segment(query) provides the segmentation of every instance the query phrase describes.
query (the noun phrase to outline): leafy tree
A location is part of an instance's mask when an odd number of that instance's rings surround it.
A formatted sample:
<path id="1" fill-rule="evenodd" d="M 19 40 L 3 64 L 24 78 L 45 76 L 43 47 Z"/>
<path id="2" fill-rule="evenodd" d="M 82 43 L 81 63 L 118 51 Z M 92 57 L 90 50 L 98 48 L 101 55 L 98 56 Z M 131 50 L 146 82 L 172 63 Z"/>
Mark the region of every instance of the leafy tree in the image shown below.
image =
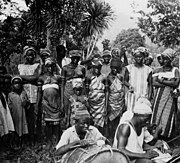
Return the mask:
<path id="1" fill-rule="evenodd" d="M 175 47 L 175 46 L 180 44 L 180 4 L 179 0 L 148 0 L 147 7 L 150 9 L 149 12 L 145 11 L 139 11 L 137 12 L 141 14 L 138 18 L 138 25 L 142 32 L 146 34 L 149 37 L 153 43 L 158 43 L 159 45 L 163 45 L 166 47 Z"/>
<path id="2" fill-rule="evenodd" d="M 116 38 L 113 43 L 113 47 L 116 47 L 120 49 L 121 49 L 124 45 L 129 53 L 130 53 L 130 52 L 138 47 L 143 46 L 145 46 L 145 38 L 140 34 L 138 29 L 134 28 L 132 29 L 122 30 L 116 37 Z"/>

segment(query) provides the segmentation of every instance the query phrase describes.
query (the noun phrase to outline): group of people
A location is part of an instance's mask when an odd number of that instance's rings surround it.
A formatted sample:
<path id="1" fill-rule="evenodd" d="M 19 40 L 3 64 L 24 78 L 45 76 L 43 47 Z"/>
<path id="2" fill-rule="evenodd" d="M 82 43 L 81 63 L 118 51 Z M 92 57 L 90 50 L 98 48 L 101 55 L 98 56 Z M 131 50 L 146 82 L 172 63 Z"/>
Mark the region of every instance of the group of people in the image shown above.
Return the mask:
<path id="1" fill-rule="evenodd" d="M 28 141 L 32 146 L 35 142 L 36 135 L 42 135 L 42 125 L 45 124 L 45 133 L 47 145 L 47 149 L 51 149 L 54 134 L 57 145 L 56 148 L 56 154 L 63 154 L 70 150 L 72 146 L 77 145 L 85 146 L 93 144 L 99 140 L 106 142 L 123 151 L 131 160 L 143 162 L 148 161 L 158 155 L 156 151 L 145 153 L 143 149 L 144 135 L 150 135 L 147 142 L 154 145 L 159 134 L 163 140 L 167 140 L 172 137 L 172 131 L 175 129 L 177 108 L 177 101 L 174 90 L 178 88 L 180 76 L 178 68 L 172 66 L 171 62 L 174 59 L 175 51 L 171 49 L 166 49 L 160 56 L 160 67 L 153 69 L 150 67 L 151 61 L 146 48 L 142 47 L 137 48 L 133 53 L 133 63 L 128 65 L 128 61 L 126 55 L 126 50 L 115 48 L 110 51 L 108 50 L 103 51 L 102 55 L 98 54 L 94 54 L 91 58 L 85 61 L 81 60 L 81 50 L 77 49 L 73 49 L 68 52 L 69 58 L 65 57 L 60 67 L 48 49 L 40 49 L 40 62 L 34 62 L 38 52 L 32 47 L 25 46 L 23 54 L 25 62 L 17 66 L 19 74 L 11 76 L 1 70 L 0 97 L 0 130 L 2 141 L 5 141 L 6 135 L 13 135 L 12 142 L 17 142 L 21 145 Z M 155 134 L 150 134 L 148 130 L 143 131 L 147 125 L 147 121 L 158 126 Z M 8 79 L 11 84 L 6 88 Z M 15 136 L 18 141 L 14 141 Z"/>

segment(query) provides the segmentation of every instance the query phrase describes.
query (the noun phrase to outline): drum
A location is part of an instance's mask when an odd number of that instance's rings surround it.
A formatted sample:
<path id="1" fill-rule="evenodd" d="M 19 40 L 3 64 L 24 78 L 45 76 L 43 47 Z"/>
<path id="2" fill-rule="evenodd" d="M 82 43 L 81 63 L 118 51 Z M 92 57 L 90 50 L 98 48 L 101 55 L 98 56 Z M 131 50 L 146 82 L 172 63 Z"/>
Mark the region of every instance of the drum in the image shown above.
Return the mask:
<path id="1" fill-rule="evenodd" d="M 111 148 L 111 146 L 105 145 L 106 146 L 98 147 L 97 146 L 86 149 L 81 148 L 77 148 L 72 151 L 71 151 L 64 155 L 60 161 L 57 163 L 128 163 L 130 162 L 127 156 L 123 153 L 117 149 Z"/>

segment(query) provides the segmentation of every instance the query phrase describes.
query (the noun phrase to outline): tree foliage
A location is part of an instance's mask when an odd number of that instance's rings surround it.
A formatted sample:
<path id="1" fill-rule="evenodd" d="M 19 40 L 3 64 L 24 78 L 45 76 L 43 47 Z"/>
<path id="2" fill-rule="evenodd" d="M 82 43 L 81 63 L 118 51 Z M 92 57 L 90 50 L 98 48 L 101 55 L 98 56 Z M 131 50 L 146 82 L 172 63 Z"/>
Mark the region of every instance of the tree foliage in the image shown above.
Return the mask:
<path id="1" fill-rule="evenodd" d="M 139 11 L 140 15 L 138 18 L 138 25 L 142 32 L 146 34 L 151 40 L 154 43 L 156 43 L 160 45 L 164 45 L 166 47 L 175 47 L 175 46 L 180 44 L 180 4 L 179 0 L 148 0 L 147 6 L 150 11 L 149 12 L 145 11 Z"/>
<path id="2" fill-rule="evenodd" d="M 128 52 L 130 52 L 140 46 L 145 46 L 145 38 L 140 34 L 138 29 L 134 28 L 132 29 L 122 30 L 116 37 L 116 38 L 113 43 L 113 47 L 116 47 L 120 49 L 124 46 L 125 46 Z"/>

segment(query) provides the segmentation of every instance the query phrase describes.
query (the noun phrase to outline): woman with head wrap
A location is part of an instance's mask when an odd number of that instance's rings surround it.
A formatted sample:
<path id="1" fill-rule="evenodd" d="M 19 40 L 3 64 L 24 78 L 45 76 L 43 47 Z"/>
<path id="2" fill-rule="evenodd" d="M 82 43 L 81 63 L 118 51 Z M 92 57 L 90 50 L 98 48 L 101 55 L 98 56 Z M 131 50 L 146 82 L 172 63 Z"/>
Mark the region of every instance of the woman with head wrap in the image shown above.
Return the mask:
<path id="1" fill-rule="evenodd" d="M 134 105 L 138 98 L 142 97 L 147 98 L 150 100 L 151 100 L 152 92 L 152 69 L 144 64 L 144 59 L 146 55 L 147 55 L 145 50 L 143 49 L 145 48 L 139 47 L 141 48 L 137 48 L 133 54 L 134 60 L 135 61 L 134 63 L 127 66 L 126 65 L 125 76 L 125 84 L 129 89 L 127 93 L 126 94 L 126 101 L 127 109 L 133 111 Z"/>
<path id="2" fill-rule="evenodd" d="M 112 57 L 111 55 L 111 51 L 107 50 L 106 50 L 102 52 L 104 53 L 102 55 L 103 61 L 101 69 L 101 73 L 107 76 L 109 76 L 107 75 L 111 72 L 110 65 L 110 61 Z"/>
<path id="3" fill-rule="evenodd" d="M 88 76 L 86 79 L 86 88 L 88 96 L 88 100 L 90 109 L 90 113 L 92 116 L 94 123 L 94 124 L 102 133 L 104 132 L 103 129 L 105 122 L 106 107 L 105 102 L 105 82 L 106 76 L 105 74 L 101 74 L 101 69 L 102 65 L 101 61 L 97 60 L 94 60 L 92 64 L 93 68 L 91 76 Z"/>
<path id="4" fill-rule="evenodd" d="M 70 102 L 69 100 L 71 95 L 75 94 L 74 93 L 72 85 L 72 82 L 74 78 L 79 78 L 83 79 L 85 76 L 85 69 L 82 65 L 78 65 L 79 60 L 80 62 L 81 54 L 81 50 L 72 50 L 68 52 L 71 58 L 71 63 L 67 65 L 65 65 L 62 69 L 62 74 L 61 72 L 62 79 L 61 96 L 63 102 L 61 107 L 63 107 L 65 111 L 65 115 L 67 119 L 66 126 L 67 128 L 69 125 L 69 120 L 68 118 L 70 114 Z"/>
<path id="5" fill-rule="evenodd" d="M 60 84 L 61 80 L 60 75 L 58 75 L 54 74 L 56 63 L 55 59 L 51 57 L 50 57 L 45 60 L 45 64 L 46 72 L 38 78 L 38 96 L 37 107 L 39 111 L 39 115 L 41 115 L 41 112 L 43 112 L 44 117 L 43 121 L 44 120 L 46 124 L 46 130 L 47 146 L 47 150 L 52 144 L 52 139 L 53 135 L 55 135 L 57 140 L 59 139 L 61 132 L 60 122 L 62 114 L 60 113 L 63 113 L 62 108 L 60 108 L 61 104 L 60 97 Z M 42 111 L 41 110 L 42 107 Z"/>
<path id="6" fill-rule="evenodd" d="M 174 58 L 175 52 L 173 49 L 166 49 L 162 54 L 162 56 L 164 63 L 162 67 L 158 68 L 154 71 L 153 78 L 153 85 L 155 88 L 155 93 L 153 103 L 153 108 L 152 123 L 154 123 L 161 126 L 163 130 L 162 135 L 164 138 L 168 138 L 171 136 L 173 127 L 175 123 L 175 116 L 177 107 L 177 103 L 175 99 L 174 99 L 172 95 L 173 91 L 179 84 L 179 72 L 178 68 L 172 66 L 171 63 L 172 62 Z"/>
<path id="7" fill-rule="evenodd" d="M 34 137 L 35 131 L 35 125 L 37 117 L 36 118 L 37 112 L 37 110 L 35 110 L 35 106 L 37 99 L 37 88 L 35 85 L 31 85 L 34 84 L 35 84 L 38 78 L 38 76 L 34 75 L 39 63 L 35 63 L 36 54 L 36 50 L 32 47 L 25 46 L 23 50 L 23 55 L 25 59 L 25 63 L 21 64 L 18 65 L 19 74 L 23 80 L 24 81 L 27 83 L 31 83 L 33 84 L 25 84 L 23 85 L 24 89 L 27 93 L 28 97 L 30 101 L 30 108 L 26 111 L 27 115 L 27 118 L 30 140 L 32 144 L 34 141 L 35 135 Z"/>
<path id="8" fill-rule="evenodd" d="M 124 84 L 123 77 L 120 73 L 119 67 L 121 67 L 121 61 L 118 59 L 112 59 L 111 62 L 110 67 L 111 65 L 111 72 L 108 76 L 106 82 L 107 88 L 108 88 L 106 92 L 106 99 L 107 105 L 106 103 L 107 113 L 107 121 L 108 135 L 104 135 L 111 140 L 114 138 L 114 134 L 116 129 L 119 122 L 119 120 L 125 110 L 125 99 Z"/>

